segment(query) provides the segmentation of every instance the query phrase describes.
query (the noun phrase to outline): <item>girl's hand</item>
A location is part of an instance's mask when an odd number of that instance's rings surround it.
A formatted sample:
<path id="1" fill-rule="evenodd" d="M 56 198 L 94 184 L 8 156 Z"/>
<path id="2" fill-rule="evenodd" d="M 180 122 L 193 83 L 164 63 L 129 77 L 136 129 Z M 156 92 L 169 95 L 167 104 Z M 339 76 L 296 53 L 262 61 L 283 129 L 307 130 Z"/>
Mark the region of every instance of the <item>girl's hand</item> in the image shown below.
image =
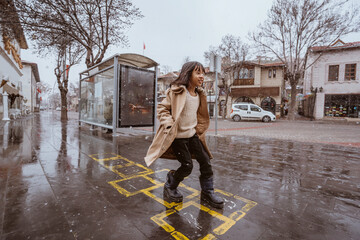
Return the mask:
<path id="1" fill-rule="evenodd" d="M 167 126 L 164 130 L 164 134 L 168 134 L 170 132 L 171 126 Z"/>

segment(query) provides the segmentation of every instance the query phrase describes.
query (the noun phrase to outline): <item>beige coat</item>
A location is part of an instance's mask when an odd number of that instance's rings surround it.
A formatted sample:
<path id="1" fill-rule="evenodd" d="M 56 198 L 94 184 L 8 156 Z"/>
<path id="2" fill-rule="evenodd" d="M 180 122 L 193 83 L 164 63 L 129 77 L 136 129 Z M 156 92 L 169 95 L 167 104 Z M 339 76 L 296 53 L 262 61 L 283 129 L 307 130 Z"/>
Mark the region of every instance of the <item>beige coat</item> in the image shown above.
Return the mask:
<path id="1" fill-rule="evenodd" d="M 170 147 L 177 134 L 178 127 L 177 127 L 181 113 L 184 108 L 186 100 L 186 86 L 177 86 L 173 85 L 166 93 L 166 98 L 162 102 L 158 104 L 157 111 L 157 117 L 160 122 L 160 126 L 147 153 L 145 160 L 148 167 L 157 159 L 160 158 L 176 159 L 176 158 Z M 199 107 L 197 113 L 197 121 L 196 132 L 205 149 L 211 158 L 213 158 L 206 144 L 205 137 L 205 133 L 209 126 L 210 122 L 207 106 L 206 94 L 202 88 L 196 88 L 199 95 L 200 101 Z M 166 128 L 170 125 L 170 129 Z"/>

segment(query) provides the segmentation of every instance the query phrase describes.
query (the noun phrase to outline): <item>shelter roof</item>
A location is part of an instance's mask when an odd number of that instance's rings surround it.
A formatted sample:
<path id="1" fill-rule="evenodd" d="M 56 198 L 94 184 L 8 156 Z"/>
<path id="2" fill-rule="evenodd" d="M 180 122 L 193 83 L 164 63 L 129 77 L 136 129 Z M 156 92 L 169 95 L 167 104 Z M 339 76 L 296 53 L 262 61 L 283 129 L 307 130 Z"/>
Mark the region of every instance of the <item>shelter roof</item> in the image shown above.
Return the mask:
<path id="1" fill-rule="evenodd" d="M 118 59 L 118 63 L 130 66 L 142 68 L 149 68 L 154 67 L 159 65 L 158 63 L 151 59 L 143 55 L 132 53 L 124 53 L 122 54 L 116 54 L 109 58 L 104 60 L 100 63 L 95 65 L 88 69 L 87 69 L 79 74 L 81 74 L 85 73 L 93 69 L 98 68 L 98 70 L 102 70 L 103 69 L 111 66 L 114 65 L 114 59 L 116 58 Z"/>

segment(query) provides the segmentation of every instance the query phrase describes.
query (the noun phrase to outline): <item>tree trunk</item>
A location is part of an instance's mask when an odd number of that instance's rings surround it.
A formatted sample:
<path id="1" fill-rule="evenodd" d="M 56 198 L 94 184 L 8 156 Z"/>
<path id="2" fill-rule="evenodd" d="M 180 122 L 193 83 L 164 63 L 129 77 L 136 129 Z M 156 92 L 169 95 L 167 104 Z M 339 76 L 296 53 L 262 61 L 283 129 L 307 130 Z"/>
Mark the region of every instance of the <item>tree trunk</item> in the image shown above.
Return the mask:
<path id="1" fill-rule="evenodd" d="M 289 110 L 288 115 L 289 113 L 289 120 L 293 121 L 294 119 L 295 121 L 296 110 L 295 105 L 296 107 L 296 96 L 297 92 L 296 87 L 296 83 L 295 85 L 291 85 L 291 97 Z"/>
<path id="2" fill-rule="evenodd" d="M 227 90 L 226 89 L 226 94 L 224 108 L 223 106 L 222 113 L 223 116 L 221 117 L 224 119 L 226 119 L 227 113 L 227 106 L 229 94 Z M 221 101 L 220 103 L 220 108 L 221 106 Z"/>
<path id="3" fill-rule="evenodd" d="M 67 111 L 67 99 L 66 97 L 67 93 L 64 89 L 60 90 L 61 100 L 61 121 L 65 121 L 68 120 Z"/>

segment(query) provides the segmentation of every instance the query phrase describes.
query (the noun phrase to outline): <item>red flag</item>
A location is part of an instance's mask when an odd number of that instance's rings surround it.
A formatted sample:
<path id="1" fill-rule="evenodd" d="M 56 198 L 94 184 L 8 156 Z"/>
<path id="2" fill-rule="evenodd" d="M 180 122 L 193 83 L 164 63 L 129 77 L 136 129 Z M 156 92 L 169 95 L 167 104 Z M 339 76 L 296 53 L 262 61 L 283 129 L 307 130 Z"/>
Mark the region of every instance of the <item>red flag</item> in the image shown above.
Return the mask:
<path id="1" fill-rule="evenodd" d="M 143 48 L 145 51 L 146 48 L 145 43 L 143 43 Z"/>

